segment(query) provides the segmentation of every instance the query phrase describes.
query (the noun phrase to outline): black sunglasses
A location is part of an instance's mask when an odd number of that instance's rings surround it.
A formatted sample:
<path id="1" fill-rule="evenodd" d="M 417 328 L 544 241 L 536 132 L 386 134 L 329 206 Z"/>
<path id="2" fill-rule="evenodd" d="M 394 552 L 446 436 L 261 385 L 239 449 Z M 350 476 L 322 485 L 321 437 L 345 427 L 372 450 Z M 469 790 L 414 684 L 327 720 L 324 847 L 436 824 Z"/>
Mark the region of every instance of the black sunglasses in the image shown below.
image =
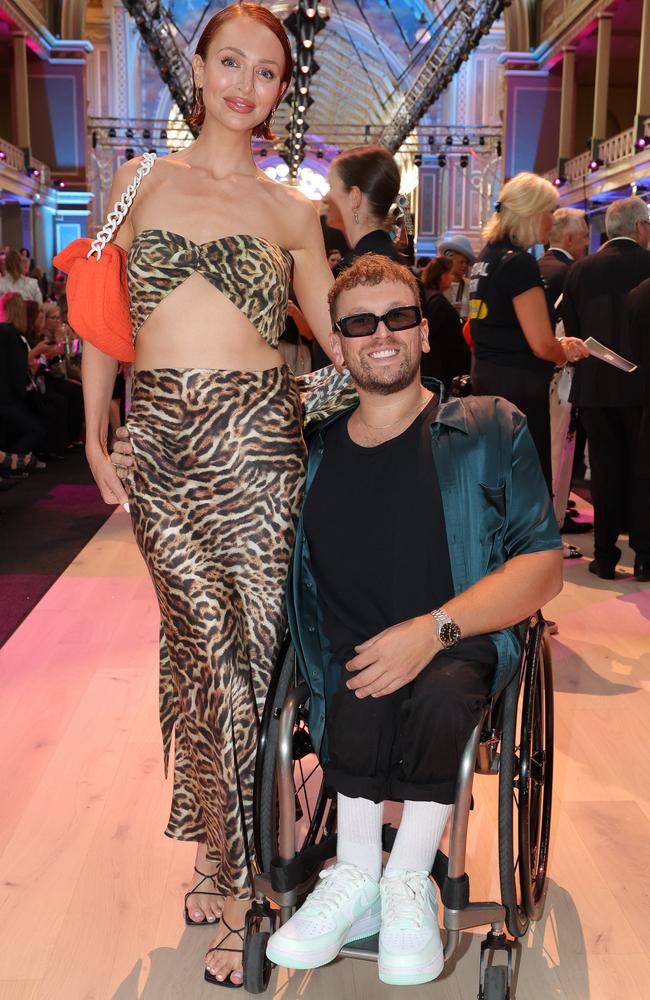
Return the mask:
<path id="1" fill-rule="evenodd" d="M 370 313 L 362 313 L 341 318 L 334 323 L 334 327 L 345 337 L 364 337 L 374 335 L 380 322 L 384 323 L 390 332 L 397 332 L 412 328 L 420 324 L 422 317 L 419 307 L 415 306 L 399 306 L 391 309 L 381 316 Z"/>

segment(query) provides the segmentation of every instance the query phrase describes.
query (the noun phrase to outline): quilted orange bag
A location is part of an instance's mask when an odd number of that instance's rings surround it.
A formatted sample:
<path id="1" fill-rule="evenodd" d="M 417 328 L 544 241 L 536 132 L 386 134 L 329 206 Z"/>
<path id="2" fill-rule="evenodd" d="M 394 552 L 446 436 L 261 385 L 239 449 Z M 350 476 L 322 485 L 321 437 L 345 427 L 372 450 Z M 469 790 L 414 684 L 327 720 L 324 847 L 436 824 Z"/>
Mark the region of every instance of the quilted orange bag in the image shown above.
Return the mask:
<path id="1" fill-rule="evenodd" d="M 132 182 L 109 214 L 106 223 L 95 239 L 80 238 L 73 241 L 53 258 L 54 265 L 68 275 L 66 291 L 68 302 L 68 316 L 70 325 L 79 336 L 113 358 L 124 362 L 133 361 L 135 356 L 130 318 L 126 271 L 126 251 L 110 242 L 129 210 L 142 180 L 150 172 L 156 157 L 156 153 L 145 153 Z"/>

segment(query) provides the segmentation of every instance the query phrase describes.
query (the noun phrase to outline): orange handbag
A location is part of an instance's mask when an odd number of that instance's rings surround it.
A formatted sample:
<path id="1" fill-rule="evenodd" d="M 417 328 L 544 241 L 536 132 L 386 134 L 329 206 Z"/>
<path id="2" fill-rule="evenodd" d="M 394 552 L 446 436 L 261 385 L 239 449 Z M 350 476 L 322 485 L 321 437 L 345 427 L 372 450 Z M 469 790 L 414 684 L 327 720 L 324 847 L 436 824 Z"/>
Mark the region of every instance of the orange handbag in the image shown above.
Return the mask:
<path id="1" fill-rule="evenodd" d="M 156 157 L 156 153 L 144 153 L 133 181 L 109 214 L 107 221 L 95 240 L 80 238 L 73 241 L 53 258 L 54 265 L 68 275 L 66 291 L 68 302 L 68 316 L 70 325 L 79 336 L 115 359 L 125 362 L 133 361 L 135 356 L 130 318 L 126 271 L 126 251 L 110 242 L 118 227 L 127 215 L 142 179 L 150 172 Z"/>

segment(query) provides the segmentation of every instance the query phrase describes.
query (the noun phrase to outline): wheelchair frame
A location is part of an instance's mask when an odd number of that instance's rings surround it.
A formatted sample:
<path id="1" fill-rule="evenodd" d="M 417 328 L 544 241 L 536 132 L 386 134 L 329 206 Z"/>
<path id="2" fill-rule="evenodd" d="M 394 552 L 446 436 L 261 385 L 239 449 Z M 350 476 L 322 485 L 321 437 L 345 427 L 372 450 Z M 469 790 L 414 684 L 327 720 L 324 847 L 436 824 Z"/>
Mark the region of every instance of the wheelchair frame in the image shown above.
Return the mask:
<path id="1" fill-rule="evenodd" d="M 550 646 L 540 611 L 530 620 L 519 669 L 504 689 L 492 698 L 466 745 L 461 759 L 451 826 L 448 857 L 439 851 L 431 874 L 438 886 L 444 909 L 443 926 L 447 932 L 443 958 L 446 964 L 456 952 L 462 931 L 484 925 L 492 926 L 482 943 L 478 1000 L 514 1000 L 513 944 L 542 913 L 546 890 L 551 810 L 553 739 L 553 708 Z M 285 684 L 286 699 L 280 710 L 274 692 L 266 709 L 278 725 L 277 752 L 275 771 L 277 782 L 277 857 L 272 857 L 269 869 L 255 876 L 255 899 L 247 916 L 244 944 L 244 985 L 252 994 L 265 992 L 273 969 L 265 954 L 267 940 L 277 925 L 278 911 L 283 924 L 311 889 L 324 862 L 336 855 L 336 834 L 325 825 L 323 837 L 296 853 L 296 793 L 294 781 L 294 734 L 299 713 L 309 698 L 308 686 L 302 679 L 294 688 Z M 499 774 L 499 857 L 502 903 L 491 901 L 470 902 L 469 878 L 465 870 L 469 814 L 472 807 L 472 785 L 474 772 Z M 377 961 L 377 936 L 347 945 L 341 951 L 340 956 Z M 513 839 L 513 794 L 517 793 L 519 857 L 514 862 Z M 384 850 L 390 850 L 397 831 L 387 825 L 384 829 Z M 493 964 L 494 952 L 504 952 L 507 964 Z M 506 730 L 511 746 L 502 744 Z M 515 939 L 510 939 L 505 932 L 504 923 Z M 256 781 L 261 780 L 262 768 L 258 767 Z M 259 753 L 265 753 L 265 735 Z"/>

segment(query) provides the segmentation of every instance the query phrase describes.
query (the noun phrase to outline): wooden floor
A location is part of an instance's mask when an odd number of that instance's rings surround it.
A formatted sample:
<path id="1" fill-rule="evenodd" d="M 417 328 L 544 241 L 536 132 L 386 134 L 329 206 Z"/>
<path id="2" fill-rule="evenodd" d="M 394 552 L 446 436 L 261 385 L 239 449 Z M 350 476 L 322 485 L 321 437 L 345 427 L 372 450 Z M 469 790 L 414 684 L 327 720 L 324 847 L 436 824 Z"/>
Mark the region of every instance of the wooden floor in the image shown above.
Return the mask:
<path id="1" fill-rule="evenodd" d="M 171 787 L 163 782 L 157 712 L 157 613 L 149 580 L 133 543 L 128 517 L 119 510 L 71 565 L 0 652 L 0 1000 L 200 1000 L 222 994 L 202 981 L 202 959 L 211 931 L 185 928 L 180 902 L 192 867 L 193 847 L 163 837 Z M 560 635 L 553 640 L 557 712 L 554 836 L 549 895 L 544 916 L 523 942 L 518 973 L 517 1000 L 648 1000 L 650 987 L 650 587 L 629 580 L 601 581 L 588 573 L 585 561 L 567 565 L 565 592 L 546 610 L 559 621 Z M 465 934 L 458 958 L 435 984 L 406 990 L 379 985 L 374 964 L 344 959 L 313 973 L 275 972 L 268 996 L 281 1000 L 370 1000 L 403 997 L 463 1000 L 477 997 L 480 932 Z M 496 779 L 482 776 L 476 782 L 469 865 L 473 898 L 496 898 Z M 627 548 L 622 567 L 631 568 Z"/>

